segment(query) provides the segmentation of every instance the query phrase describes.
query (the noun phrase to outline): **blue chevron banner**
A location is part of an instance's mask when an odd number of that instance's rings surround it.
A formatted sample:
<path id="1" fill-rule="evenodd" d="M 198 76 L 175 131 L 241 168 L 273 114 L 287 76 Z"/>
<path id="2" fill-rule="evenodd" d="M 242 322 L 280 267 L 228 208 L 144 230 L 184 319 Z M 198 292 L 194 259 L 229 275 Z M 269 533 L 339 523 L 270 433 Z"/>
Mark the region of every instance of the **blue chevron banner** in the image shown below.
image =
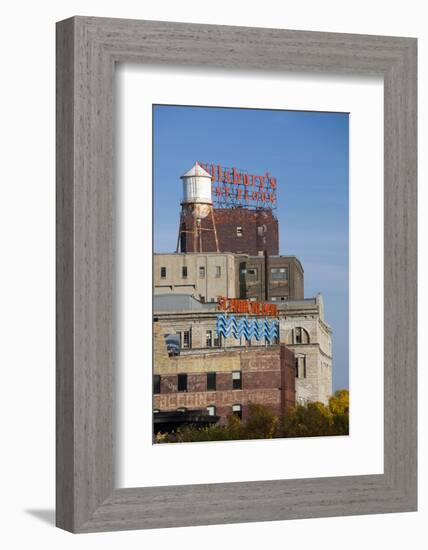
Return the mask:
<path id="1" fill-rule="evenodd" d="M 237 319 L 233 314 L 228 317 L 225 314 L 217 315 L 216 329 L 218 334 L 224 337 L 228 337 L 232 336 L 238 339 L 242 336 L 249 340 L 254 337 L 258 341 L 266 339 L 271 345 L 276 338 L 279 338 L 279 321 L 275 319 L 274 320 L 260 319 L 249 319 L 245 317 Z"/>

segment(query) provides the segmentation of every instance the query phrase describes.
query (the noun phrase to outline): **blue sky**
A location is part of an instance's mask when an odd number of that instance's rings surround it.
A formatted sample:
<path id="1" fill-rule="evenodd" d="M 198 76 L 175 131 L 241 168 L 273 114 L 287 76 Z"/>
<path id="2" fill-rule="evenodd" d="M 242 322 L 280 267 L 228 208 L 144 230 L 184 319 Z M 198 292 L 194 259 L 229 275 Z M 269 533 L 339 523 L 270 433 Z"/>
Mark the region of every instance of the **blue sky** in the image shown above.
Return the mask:
<path id="1" fill-rule="evenodd" d="M 277 178 L 277 214 L 280 230 L 280 254 L 297 256 L 302 262 L 305 274 L 305 297 L 312 297 L 321 291 L 325 304 L 325 318 L 333 330 L 333 389 L 348 387 L 348 190 L 348 114 L 312 112 L 168 106 L 154 106 L 153 116 L 154 148 L 154 251 L 159 252 L 172 252 L 176 247 L 181 195 L 181 181 L 179 177 L 198 160 L 247 169 L 249 173 L 261 174 L 268 171 Z"/>

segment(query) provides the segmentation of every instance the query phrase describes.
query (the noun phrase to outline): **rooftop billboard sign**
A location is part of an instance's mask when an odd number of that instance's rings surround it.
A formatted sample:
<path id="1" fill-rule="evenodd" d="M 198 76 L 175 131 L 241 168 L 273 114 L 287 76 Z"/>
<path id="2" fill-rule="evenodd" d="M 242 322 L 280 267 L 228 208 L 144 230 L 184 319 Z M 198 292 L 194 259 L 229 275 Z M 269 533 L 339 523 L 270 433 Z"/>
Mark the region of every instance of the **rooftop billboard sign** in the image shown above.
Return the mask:
<path id="1" fill-rule="evenodd" d="M 277 194 L 277 179 L 268 172 L 264 174 L 251 174 L 245 170 L 232 167 L 225 167 L 219 164 L 201 162 L 197 162 L 201 167 L 211 175 L 212 187 L 212 195 L 215 206 L 220 208 L 235 207 L 262 208 L 267 208 L 272 209 L 276 208 Z"/>

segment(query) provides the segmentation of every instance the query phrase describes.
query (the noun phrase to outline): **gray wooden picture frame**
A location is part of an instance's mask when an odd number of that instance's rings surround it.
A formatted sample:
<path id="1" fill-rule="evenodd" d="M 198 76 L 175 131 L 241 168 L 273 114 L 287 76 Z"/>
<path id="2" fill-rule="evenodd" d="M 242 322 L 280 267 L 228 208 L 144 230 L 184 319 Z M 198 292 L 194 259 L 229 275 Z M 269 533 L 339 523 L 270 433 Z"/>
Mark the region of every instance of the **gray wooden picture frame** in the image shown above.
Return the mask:
<path id="1" fill-rule="evenodd" d="M 413 511 L 417 509 L 417 289 L 416 285 L 417 251 L 416 195 L 417 191 L 417 43 L 415 38 L 358 35 L 131 20 L 75 17 L 57 23 L 57 367 L 56 525 L 71 532 L 84 532 L 279 520 L 298 518 Z M 384 474 L 341 477 L 118 489 L 114 485 L 115 452 L 114 413 L 115 379 L 115 206 L 114 157 L 114 69 L 117 62 L 272 71 L 327 72 L 382 76 L 384 80 L 384 303 Z"/>

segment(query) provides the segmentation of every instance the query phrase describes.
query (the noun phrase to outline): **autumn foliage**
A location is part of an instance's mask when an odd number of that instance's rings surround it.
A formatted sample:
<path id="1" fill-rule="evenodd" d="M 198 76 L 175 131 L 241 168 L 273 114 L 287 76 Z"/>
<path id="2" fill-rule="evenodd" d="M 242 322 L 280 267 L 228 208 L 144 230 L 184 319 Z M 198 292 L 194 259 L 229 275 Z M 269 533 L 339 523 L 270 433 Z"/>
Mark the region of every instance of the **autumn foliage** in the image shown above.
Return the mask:
<path id="1" fill-rule="evenodd" d="M 295 405 L 285 417 L 281 418 L 275 415 L 271 410 L 264 406 L 250 403 L 249 408 L 249 416 L 245 423 L 236 416 L 229 416 L 226 425 L 218 425 L 202 428 L 188 426 L 182 427 L 172 434 L 157 434 L 156 439 L 157 443 L 170 442 L 184 442 L 232 440 L 282 438 L 345 435 L 349 435 L 349 390 L 338 390 L 330 397 L 328 407 L 319 402 L 310 402 L 306 405 Z"/>

